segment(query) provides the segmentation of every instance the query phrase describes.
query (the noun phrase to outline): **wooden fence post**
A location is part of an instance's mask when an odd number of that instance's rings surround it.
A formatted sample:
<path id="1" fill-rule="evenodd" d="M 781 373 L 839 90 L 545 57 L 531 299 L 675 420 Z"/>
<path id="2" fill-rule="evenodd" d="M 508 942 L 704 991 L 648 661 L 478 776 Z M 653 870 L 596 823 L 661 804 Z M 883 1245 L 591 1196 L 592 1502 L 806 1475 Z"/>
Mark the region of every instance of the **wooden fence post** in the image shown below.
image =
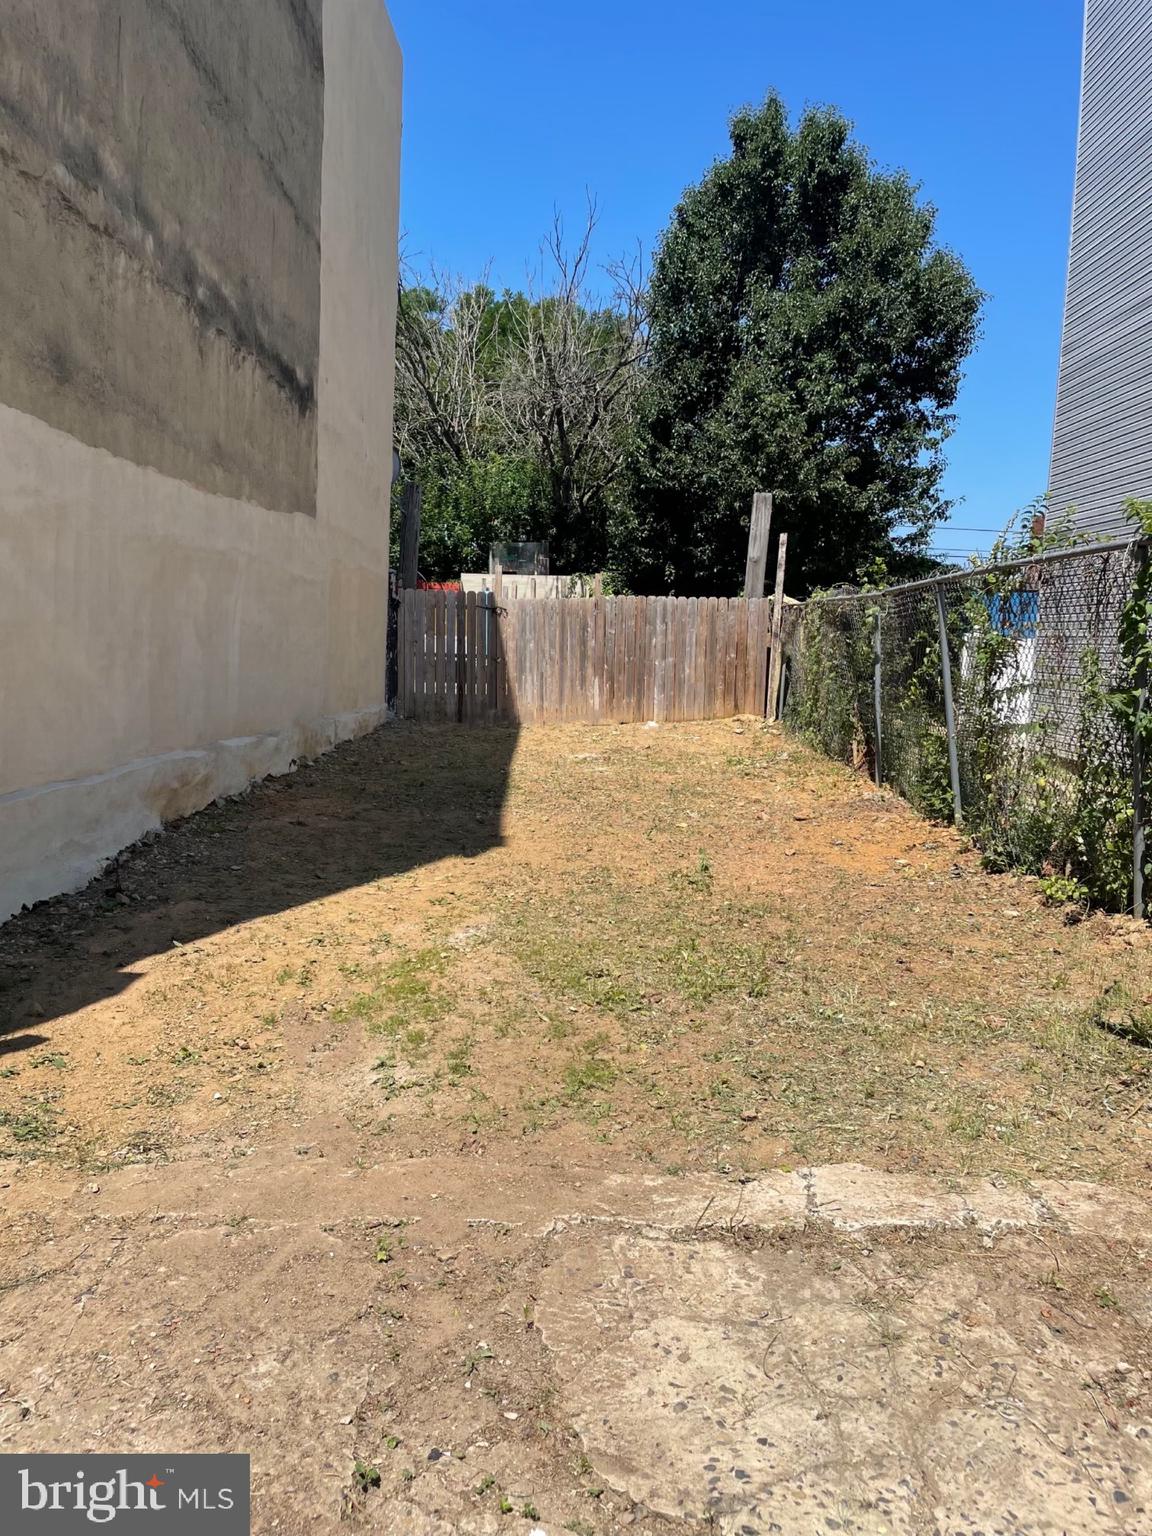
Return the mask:
<path id="1" fill-rule="evenodd" d="M 781 534 L 779 543 L 775 592 L 772 623 L 771 666 L 767 705 L 767 715 L 770 720 L 778 720 L 780 716 L 781 690 L 783 674 L 782 641 L 784 591 L 788 536 L 786 532 Z"/>
<path id="2" fill-rule="evenodd" d="M 418 583 L 418 567 L 423 495 L 421 485 L 411 481 L 405 485 L 402 502 L 403 510 L 400 541 L 400 584 L 402 589 L 414 590 Z"/>
<path id="3" fill-rule="evenodd" d="M 455 647 L 456 674 L 455 678 L 456 700 L 456 723 L 463 723 L 465 719 L 468 672 L 467 637 L 466 629 L 467 619 L 466 594 L 461 590 L 455 594 L 455 622 L 453 631 Z"/>
<path id="4" fill-rule="evenodd" d="M 765 594 L 770 532 L 773 512 L 773 497 L 771 493 L 759 492 L 754 497 L 749 536 L 744 593 L 746 600 L 762 599 Z"/>

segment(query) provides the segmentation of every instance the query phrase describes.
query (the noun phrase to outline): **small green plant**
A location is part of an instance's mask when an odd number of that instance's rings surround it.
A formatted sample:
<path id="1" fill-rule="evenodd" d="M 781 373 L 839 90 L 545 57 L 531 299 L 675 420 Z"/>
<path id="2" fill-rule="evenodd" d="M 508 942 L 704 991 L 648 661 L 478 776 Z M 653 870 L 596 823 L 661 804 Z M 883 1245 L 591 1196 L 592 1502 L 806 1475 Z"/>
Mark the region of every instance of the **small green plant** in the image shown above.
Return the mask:
<path id="1" fill-rule="evenodd" d="M 13 1141 L 23 1145 L 48 1142 L 59 1133 L 55 1121 L 55 1113 L 47 1103 L 28 1105 L 18 1112 L 0 1111 L 0 1127 L 6 1129 Z"/>
<path id="2" fill-rule="evenodd" d="M 963 1140 L 975 1143 L 981 1140 L 988 1132 L 988 1122 L 984 1113 L 979 1109 L 963 1107 L 958 1107 L 951 1115 L 948 1122 L 949 1130 Z"/>
<path id="3" fill-rule="evenodd" d="M 496 1478 L 491 1474 L 485 1474 L 473 1490 L 476 1497 L 482 1497 L 492 1489 L 496 1484 Z"/>
<path id="4" fill-rule="evenodd" d="M 32 1068 L 49 1068 L 59 1071 L 72 1071 L 72 1064 L 66 1052 L 44 1052 L 31 1059 Z"/>
<path id="5" fill-rule="evenodd" d="M 582 1056 L 565 1069 L 563 1081 L 565 1093 L 568 1099 L 576 1099 L 586 1094 L 611 1088 L 617 1080 L 618 1072 L 614 1064 L 595 1054 Z"/>
<path id="6" fill-rule="evenodd" d="M 1038 882 L 1045 905 L 1056 907 L 1068 905 L 1088 906 L 1090 899 L 1088 889 L 1083 883 L 1070 876 L 1062 875 L 1043 876 Z"/>
<path id="7" fill-rule="evenodd" d="M 1120 1305 L 1118 1300 L 1107 1287 L 1101 1286 L 1095 1290 L 1094 1297 L 1099 1307 L 1104 1310 L 1118 1310 Z"/>
<path id="8" fill-rule="evenodd" d="M 353 1475 L 353 1486 L 356 1492 L 362 1495 L 367 1494 L 370 1490 L 380 1488 L 382 1479 L 379 1468 L 358 1459 L 354 1464 Z"/>
<path id="9" fill-rule="evenodd" d="M 499 1504 L 499 1510 L 501 1514 L 513 1514 L 515 1507 L 511 1499 L 506 1495 L 502 1495 Z"/>
<path id="10" fill-rule="evenodd" d="M 390 1264 L 395 1257 L 397 1248 L 402 1245 L 402 1239 L 387 1235 L 383 1235 L 378 1238 L 375 1248 L 374 1257 L 376 1262 L 380 1264 Z"/>
<path id="11" fill-rule="evenodd" d="M 456 1085 L 472 1074 L 473 1068 L 471 1058 L 474 1042 L 468 1037 L 459 1042 L 447 1053 L 446 1064 L 449 1080 Z"/>
<path id="12" fill-rule="evenodd" d="M 466 1378 L 474 1374 L 481 1364 L 494 1358 L 494 1353 L 488 1345 L 482 1344 L 478 1349 L 467 1357 L 464 1363 L 464 1373 Z"/>
<path id="13" fill-rule="evenodd" d="M 521 1517 L 528 1520 L 537 1520 L 540 1518 L 538 1509 L 531 1500 L 524 1502 L 520 1511 Z"/>

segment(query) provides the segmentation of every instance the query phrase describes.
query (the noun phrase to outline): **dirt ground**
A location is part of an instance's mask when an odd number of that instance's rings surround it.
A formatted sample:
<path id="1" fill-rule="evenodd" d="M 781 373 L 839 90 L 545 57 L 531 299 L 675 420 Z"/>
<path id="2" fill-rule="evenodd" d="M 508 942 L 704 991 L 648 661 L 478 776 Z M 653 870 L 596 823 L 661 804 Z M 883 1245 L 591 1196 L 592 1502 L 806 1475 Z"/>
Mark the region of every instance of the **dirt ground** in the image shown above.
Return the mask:
<path id="1" fill-rule="evenodd" d="M 241 1450 L 253 1454 L 255 1530 L 666 1532 L 705 1522 L 730 1532 L 1135 1532 L 1152 1528 L 1152 1054 L 1128 1026 L 1152 1001 L 1150 932 L 1130 921 L 1046 908 L 1034 881 L 987 874 L 961 839 L 760 721 L 707 725 L 468 730 L 392 726 L 153 838 L 80 895 L 44 905 L 0 928 L 0 1188 L 8 1213 L 0 1252 L 0 1445 L 11 1450 Z"/>

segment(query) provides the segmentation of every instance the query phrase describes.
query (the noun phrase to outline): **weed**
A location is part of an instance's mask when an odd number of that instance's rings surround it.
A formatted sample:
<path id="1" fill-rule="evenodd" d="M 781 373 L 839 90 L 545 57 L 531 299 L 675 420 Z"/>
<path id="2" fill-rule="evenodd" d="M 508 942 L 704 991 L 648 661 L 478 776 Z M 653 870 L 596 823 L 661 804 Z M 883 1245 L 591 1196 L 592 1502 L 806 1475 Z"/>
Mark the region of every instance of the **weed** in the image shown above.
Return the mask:
<path id="1" fill-rule="evenodd" d="M 13 1141 L 23 1145 L 50 1141 L 58 1134 L 55 1112 L 48 1103 L 31 1104 L 18 1112 L 0 1111 L 0 1127 L 6 1129 Z"/>
<path id="2" fill-rule="evenodd" d="M 499 1512 L 502 1514 L 513 1514 L 515 1507 L 512 1500 L 505 1495 L 502 1495 L 499 1502 Z"/>
<path id="3" fill-rule="evenodd" d="M 381 1486 L 382 1479 L 380 1470 L 376 1466 L 357 1460 L 354 1465 L 352 1482 L 355 1491 L 362 1495 Z"/>
<path id="4" fill-rule="evenodd" d="M 471 1059 L 473 1044 L 471 1038 L 467 1037 L 461 1041 L 447 1054 L 446 1063 L 449 1079 L 453 1084 L 457 1084 L 472 1073 L 473 1069 Z"/>
<path id="5" fill-rule="evenodd" d="M 468 1356 L 464 1363 L 464 1371 L 465 1377 L 469 1377 L 478 1369 L 479 1365 L 494 1358 L 494 1353 L 488 1345 L 482 1343 L 476 1351 Z"/>
<path id="6" fill-rule="evenodd" d="M 1041 878 L 1038 882 L 1042 897 L 1046 905 L 1056 907 L 1066 905 L 1087 906 L 1090 899 L 1090 892 L 1083 883 L 1069 876 L 1061 875 L 1054 875 Z"/>
<path id="7" fill-rule="evenodd" d="M 705 852 L 701 851 L 696 867 L 680 877 L 682 883 L 694 889 L 704 892 L 711 892 L 713 884 L 713 875 L 712 866 Z"/>
<path id="8" fill-rule="evenodd" d="M 522 1518 L 529 1520 L 538 1520 L 540 1517 L 537 1507 L 530 1501 L 525 1501 L 522 1506 L 520 1512 Z"/>
<path id="9" fill-rule="evenodd" d="M 1134 998 L 1129 989 L 1119 983 L 1113 983 L 1104 991 L 1087 1012 L 1086 1023 L 1140 1047 L 1152 1048 L 1152 1009 Z"/>
<path id="10" fill-rule="evenodd" d="M 486 1474 L 476 1486 L 473 1491 L 476 1496 L 482 1497 L 496 1485 L 496 1478 L 491 1474 Z"/>
<path id="11" fill-rule="evenodd" d="M 968 1142 L 979 1142 L 988 1132 L 988 1120 L 980 1109 L 962 1107 L 954 1110 L 948 1120 L 949 1131 Z"/>
<path id="12" fill-rule="evenodd" d="M 586 1094 L 611 1088 L 617 1080 L 618 1070 L 611 1061 L 596 1055 L 585 1055 L 570 1064 L 565 1070 L 563 1080 L 565 1094 L 570 1102 Z"/>
<path id="13" fill-rule="evenodd" d="M 315 968 L 310 960 L 303 965 L 294 967 L 289 965 L 284 966 L 283 971 L 276 971 L 276 981 L 282 986 L 292 986 L 294 982 L 296 986 L 311 986 L 316 973 Z M 315 943 L 316 939 L 309 942 Z"/>
<path id="14" fill-rule="evenodd" d="M 1119 1302 L 1112 1292 L 1105 1287 L 1101 1286 L 1094 1291 L 1094 1298 L 1101 1309 L 1108 1310 L 1119 1310 Z"/>
<path id="15" fill-rule="evenodd" d="M 42 1068 L 46 1067 L 59 1071 L 73 1071 L 73 1066 L 67 1054 L 63 1052 L 44 1052 L 31 1059 L 32 1068 Z"/>

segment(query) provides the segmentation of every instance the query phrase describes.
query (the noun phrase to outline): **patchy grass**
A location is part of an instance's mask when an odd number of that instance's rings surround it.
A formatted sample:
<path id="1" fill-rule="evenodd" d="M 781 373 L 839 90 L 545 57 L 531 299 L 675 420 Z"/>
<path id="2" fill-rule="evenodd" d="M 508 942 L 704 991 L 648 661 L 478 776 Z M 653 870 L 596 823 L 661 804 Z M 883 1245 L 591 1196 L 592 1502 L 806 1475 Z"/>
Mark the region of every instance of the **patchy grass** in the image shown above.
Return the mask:
<path id="1" fill-rule="evenodd" d="M 1137 975 L 1146 936 L 1122 920 L 1093 919 L 1072 929 L 1046 909 L 1037 883 L 987 875 L 956 834 L 926 825 L 901 804 L 772 732 L 747 727 L 743 752 L 724 758 L 712 746 L 725 727 L 687 728 L 598 756 L 603 770 L 576 783 L 566 763 L 550 771 L 542 742 L 520 802 L 526 816 L 548 805 L 547 856 L 536 840 L 487 895 L 493 917 L 479 946 L 436 948 L 435 981 L 416 998 L 453 999 L 444 1019 L 467 1033 L 468 1080 L 477 1096 L 459 1120 L 489 1137 L 556 1138 L 571 1125 L 665 1167 L 715 1167 L 741 1173 L 808 1162 L 857 1160 L 889 1167 L 1026 1176 L 1138 1177 L 1148 1153 L 1149 1064 L 1135 1047 L 1136 1029 L 1107 1031 L 1089 1001 L 1102 968 L 1118 966 Z M 455 1116 L 438 1095 L 461 1081 L 459 1044 L 421 1043 L 440 1064 L 413 1097 L 413 1112 Z M 495 1004 L 476 978 L 495 973 L 502 979 Z"/>
<path id="2" fill-rule="evenodd" d="M 438 950 L 424 949 L 401 957 L 390 966 L 377 968 L 372 989 L 358 993 L 338 1010 L 336 1016 L 339 1021 L 360 1020 L 365 1024 L 370 1035 L 395 1037 L 408 1034 L 423 1043 L 427 1032 L 417 1027 L 438 1022 L 448 1011 L 448 1001 L 437 989 L 436 980 L 445 970 L 446 956 Z"/>
<path id="3" fill-rule="evenodd" d="M 0 1129 L 12 1144 L 12 1150 L 30 1153 L 39 1145 L 52 1142 L 59 1134 L 58 1115 L 53 1104 L 45 1100 L 36 1101 L 27 1100 L 16 1110 L 0 1110 Z"/>
<path id="4" fill-rule="evenodd" d="M 1136 998 L 1128 986 L 1116 981 L 1109 986 L 1089 1008 L 1084 1021 L 1090 1029 L 1099 1029 L 1141 1048 L 1152 1049 L 1152 1001 L 1147 997 Z"/>
<path id="5" fill-rule="evenodd" d="M 74 897 L 21 921 L 17 961 L 37 974 L 24 1023 L 39 1053 L 10 1061 L 0 1085 L 1 1145 L 36 1150 L 166 1148 L 177 1138 L 262 1125 L 286 1108 L 342 1114 L 375 1139 L 373 1155 L 419 1156 L 454 1147 L 568 1158 L 747 1174 L 811 1162 L 856 1161 L 898 1169 L 1111 1179 L 1143 1186 L 1152 1160 L 1152 1002 L 1149 930 L 1095 913 L 1070 926 L 1040 882 L 988 874 L 955 832 L 923 822 L 896 798 L 757 722 L 661 728 L 540 728 L 521 734 L 514 758 L 501 734 L 441 728 L 387 730 L 236 806 L 195 817 L 141 856 L 143 869 L 178 845 L 176 898 L 234 912 L 234 865 L 269 873 L 259 922 L 228 925 L 203 942 L 169 948 L 166 919 L 131 942 L 143 954 L 165 951 L 140 984 L 53 1022 L 52 986 L 81 993 L 94 955 L 127 944 L 108 925 L 145 921 L 146 899 L 111 916 L 99 901 L 64 925 L 83 940 L 63 961 L 53 935 Z M 327 869 L 318 903 L 276 907 L 291 835 L 291 870 Z M 21 1086 L 51 1083 L 52 1116 L 28 1108 Z M 143 876 L 128 862 L 121 875 L 140 898 Z M 7 1005 L 19 1025 L 20 992 Z"/>

